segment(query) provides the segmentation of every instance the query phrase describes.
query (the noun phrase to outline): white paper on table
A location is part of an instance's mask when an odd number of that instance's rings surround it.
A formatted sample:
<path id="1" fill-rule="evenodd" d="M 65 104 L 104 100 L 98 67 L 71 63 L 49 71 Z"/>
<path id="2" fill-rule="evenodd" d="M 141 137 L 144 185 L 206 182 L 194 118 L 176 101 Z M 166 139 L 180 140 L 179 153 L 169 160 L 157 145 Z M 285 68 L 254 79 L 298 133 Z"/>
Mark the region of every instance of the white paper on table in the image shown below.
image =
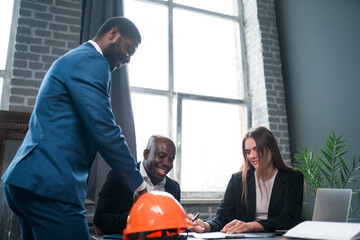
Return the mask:
<path id="1" fill-rule="evenodd" d="M 228 234 L 220 232 L 211 232 L 207 233 L 196 233 L 192 236 L 196 238 L 207 239 L 220 239 L 237 238 L 243 238 L 245 237 L 244 234 Z"/>
<path id="2" fill-rule="evenodd" d="M 338 240 L 355 240 L 360 239 L 360 223 L 333 222 L 317 221 L 306 221 L 299 224 L 285 233 L 283 236 L 286 237 L 290 237 L 310 239 L 317 239 Z"/>
<path id="3" fill-rule="evenodd" d="M 278 234 L 272 233 L 266 233 L 262 232 L 256 233 L 244 233 L 234 234 L 230 234 L 219 232 L 198 233 L 196 233 L 190 232 L 192 233 L 188 233 L 188 237 L 189 236 L 201 239 L 228 239 L 247 238 L 260 238 L 276 236 Z M 181 233 L 184 235 L 186 235 L 186 233 Z"/>

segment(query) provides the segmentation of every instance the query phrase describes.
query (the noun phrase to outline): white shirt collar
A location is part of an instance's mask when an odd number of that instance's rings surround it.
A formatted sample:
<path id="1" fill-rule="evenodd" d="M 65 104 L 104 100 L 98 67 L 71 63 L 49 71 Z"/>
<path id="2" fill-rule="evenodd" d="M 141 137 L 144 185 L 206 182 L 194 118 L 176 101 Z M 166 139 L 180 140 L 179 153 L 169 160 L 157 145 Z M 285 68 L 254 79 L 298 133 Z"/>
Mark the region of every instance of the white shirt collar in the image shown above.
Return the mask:
<path id="1" fill-rule="evenodd" d="M 98 44 L 94 41 L 92 40 L 88 40 L 89 44 L 90 42 L 100 54 L 103 55 L 102 51 Z"/>
<path id="2" fill-rule="evenodd" d="M 145 169 L 143 165 L 143 162 L 141 162 L 140 165 L 140 172 L 144 179 L 144 180 L 146 183 L 148 191 L 156 190 L 165 191 L 165 187 L 166 180 L 165 176 L 164 179 L 160 182 L 154 186 L 147 174 Z"/>

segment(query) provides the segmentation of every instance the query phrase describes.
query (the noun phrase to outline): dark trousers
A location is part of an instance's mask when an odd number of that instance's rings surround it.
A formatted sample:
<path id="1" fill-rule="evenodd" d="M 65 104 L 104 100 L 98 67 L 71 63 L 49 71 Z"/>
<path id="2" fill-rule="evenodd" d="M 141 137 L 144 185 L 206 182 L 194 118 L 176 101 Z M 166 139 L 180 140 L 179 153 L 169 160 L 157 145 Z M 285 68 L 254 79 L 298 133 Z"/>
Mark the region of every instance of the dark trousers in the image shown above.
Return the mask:
<path id="1" fill-rule="evenodd" d="M 55 240 L 89 240 L 89 232 L 84 207 L 77 206 L 69 203 L 59 201 L 38 195 L 26 190 L 4 183 L 4 191 L 6 199 L 11 209 L 19 218 L 21 230 L 22 240 L 46 240 L 50 239 Z"/>

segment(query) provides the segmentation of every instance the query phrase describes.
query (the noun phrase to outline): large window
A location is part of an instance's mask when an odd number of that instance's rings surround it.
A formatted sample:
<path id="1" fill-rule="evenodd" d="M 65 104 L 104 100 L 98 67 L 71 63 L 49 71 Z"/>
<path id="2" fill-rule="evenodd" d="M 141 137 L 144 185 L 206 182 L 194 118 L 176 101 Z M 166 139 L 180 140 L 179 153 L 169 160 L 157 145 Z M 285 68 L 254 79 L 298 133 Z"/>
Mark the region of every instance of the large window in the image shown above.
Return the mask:
<path id="1" fill-rule="evenodd" d="M 247 128 L 249 107 L 245 92 L 246 92 L 243 70 L 243 59 L 240 10 L 238 0 L 171 0 L 167 1 L 155 0 L 124 0 L 125 16 L 131 19 L 138 27 L 142 36 L 142 43 L 128 66 L 137 140 L 138 160 L 142 159 L 142 152 L 150 135 L 161 134 L 169 136 L 177 143 L 177 154 L 174 168 L 170 175 L 180 183 L 182 191 L 182 198 L 221 198 L 232 173 L 239 170 L 242 160 L 241 139 Z"/>

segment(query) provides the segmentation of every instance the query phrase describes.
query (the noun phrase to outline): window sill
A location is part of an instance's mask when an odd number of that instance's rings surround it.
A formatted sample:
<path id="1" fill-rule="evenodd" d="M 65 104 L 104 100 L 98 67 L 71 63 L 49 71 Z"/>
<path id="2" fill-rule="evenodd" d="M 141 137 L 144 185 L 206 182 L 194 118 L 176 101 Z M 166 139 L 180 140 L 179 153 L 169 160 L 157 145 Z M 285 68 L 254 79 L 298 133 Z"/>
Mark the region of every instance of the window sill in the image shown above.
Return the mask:
<path id="1" fill-rule="evenodd" d="M 221 200 L 222 199 L 181 199 L 181 204 L 185 205 L 192 204 L 220 204 Z"/>

